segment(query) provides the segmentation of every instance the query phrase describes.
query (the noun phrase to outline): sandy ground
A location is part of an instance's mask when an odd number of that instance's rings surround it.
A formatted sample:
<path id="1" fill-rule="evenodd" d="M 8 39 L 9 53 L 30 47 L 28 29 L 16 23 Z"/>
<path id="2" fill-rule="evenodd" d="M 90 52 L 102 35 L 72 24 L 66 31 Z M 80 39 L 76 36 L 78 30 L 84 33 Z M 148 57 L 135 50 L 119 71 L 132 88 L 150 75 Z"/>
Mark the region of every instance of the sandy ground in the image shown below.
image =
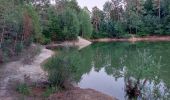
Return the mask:
<path id="1" fill-rule="evenodd" d="M 92 89 L 84 89 L 77 88 L 63 92 L 54 94 L 49 97 L 50 100 L 117 100 L 117 99 L 112 97 L 99 92 Z"/>
<path id="2" fill-rule="evenodd" d="M 42 62 L 52 56 L 54 53 L 53 51 L 46 49 L 43 47 L 40 54 L 37 56 L 35 58 L 32 64 L 28 65 L 24 65 L 22 62 L 22 60 L 11 62 L 4 65 L 2 67 L 0 70 L 1 72 L 0 71 L 1 76 L 0 81 L 0 100 L 17 100 L 15 94 L 11 94 L 14 90 L 9 86 L 12 86 L 13 82 L 22 82 L 26 81 L 35 82 L 40 82 L 46 80 L 47 80 L 46 73 L 42 70 L 41 65 Z"/>
<path id="3" fill-rule="evenodd" d="M 134 37 L 126 39 L 127 38 L 119 38 L 121 39 L 115 38 L 109 38 L 97 39 L 93 39 L 90 41 L 95 42 L 112 42 L 116 41 L 114 42 L 118 41 L 127 42 L 131 42 L 146 41 L 154 42 L 159 41 L 170 41 L 170 36 L 147 36 L 145 37 Z"/>
<path id="4" fill-rule="evenodd" d="M 89 41 L 80 37 L 79 36 L 77 41 L 66 41 L 62 43 L 58 44 L 52 44 L 45 46 L 49 49 L 53 49 L 56 48 L 60 46 L 73 47 L 71 46 L 79 47 L 77 48 L 81 49 L 91 44 L 92 42 Z"/>
<path id="5" fill-rule="evenodd" d="M 91 42 L 80 37 L 78 37 L 78 41 L 76 42 L 66 42 L 62 43 L 65 45 L 69 45 L 72 46 L 73 45 L 79 47 L 79 49 L 81 49 L 91 44 Z"/>

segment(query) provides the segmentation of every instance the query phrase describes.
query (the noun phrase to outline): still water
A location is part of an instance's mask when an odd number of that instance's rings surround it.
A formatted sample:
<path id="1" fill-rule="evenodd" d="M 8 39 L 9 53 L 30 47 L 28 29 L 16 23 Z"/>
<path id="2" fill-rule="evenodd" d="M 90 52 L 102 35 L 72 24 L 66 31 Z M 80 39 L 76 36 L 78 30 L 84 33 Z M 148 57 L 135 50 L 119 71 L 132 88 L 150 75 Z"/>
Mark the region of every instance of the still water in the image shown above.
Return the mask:
<path id="1" fill-rule="evenodd" d="M 91 88 L 101 92 L 108 95 L 113 96 L 120 100 L 170 100 L 170 42 L 139 42 L 135 43 L 121 42 L 116 42 L 112 43 L 95 43 L 90 46 L 78 51 L 74 50 L 70 51 L 71 56 L 73 61 L 74 71 L 75 80 L 78 86 L 82 88 Z"/>

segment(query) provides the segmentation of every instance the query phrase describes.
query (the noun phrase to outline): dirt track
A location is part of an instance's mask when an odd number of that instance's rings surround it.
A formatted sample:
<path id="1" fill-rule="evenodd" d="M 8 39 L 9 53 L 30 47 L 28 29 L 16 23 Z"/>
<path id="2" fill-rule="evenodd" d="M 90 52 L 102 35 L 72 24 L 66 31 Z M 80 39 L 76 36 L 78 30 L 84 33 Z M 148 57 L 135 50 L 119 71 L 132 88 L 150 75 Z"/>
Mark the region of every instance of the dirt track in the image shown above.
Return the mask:
<path id="1" fill-rule="evenodd" d="M 22 63 L 22 59 L 18 61 L 8 62 L 10 63 L 5 64 L 0 70 L 1 77 L 0 78 L 0 100 L 17 100 L 17 96 L 16 96 L 14 87 L 11 87 L 15 84 L 18 84 L 14 82 L 22 82 L 26 80 L 31 82 L 35 82 L 47 80 L 46 73 L 42 70 L 41 65 L 42 62 L 47 59 L 53 55 L 53 52 L 50 50 L 43 48 L 42 47 L 41 53 L 37 56 L 35 58 L 32 64 L 27 65 Z"/>

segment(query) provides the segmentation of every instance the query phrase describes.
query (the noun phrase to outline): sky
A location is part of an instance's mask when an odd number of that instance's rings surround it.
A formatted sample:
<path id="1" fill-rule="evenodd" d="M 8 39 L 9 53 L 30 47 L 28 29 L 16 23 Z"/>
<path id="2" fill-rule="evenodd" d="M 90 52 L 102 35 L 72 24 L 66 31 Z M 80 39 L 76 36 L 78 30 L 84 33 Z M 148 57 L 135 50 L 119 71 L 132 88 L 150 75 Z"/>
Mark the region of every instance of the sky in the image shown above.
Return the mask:
<path id="1" fill-rule="evenodd" d="M 83 9 L 86 5 L 91 12 L 93 10 L 91 9 L 95 6 L 96 6 L 100 9 L 102 10 L 103 9 L 103 5 L 104 5 L 106 1 L 109 1 L 107 0 L 77 0 L 78 3 Z"/>
<path id="2" fill-rule="evenodd" d="M 100 9 L 103 10 L 103 5 L 104 5 L 106 1 L 110 1 L 108 0 L 77 0 L 78 3 L 81 8 L 88 7 L 89 10 L 92 11 L 92 8 L 96 6 Z M 54 3 L 55 1 L 56 0 L 51 0 L 51 3 Z"/>

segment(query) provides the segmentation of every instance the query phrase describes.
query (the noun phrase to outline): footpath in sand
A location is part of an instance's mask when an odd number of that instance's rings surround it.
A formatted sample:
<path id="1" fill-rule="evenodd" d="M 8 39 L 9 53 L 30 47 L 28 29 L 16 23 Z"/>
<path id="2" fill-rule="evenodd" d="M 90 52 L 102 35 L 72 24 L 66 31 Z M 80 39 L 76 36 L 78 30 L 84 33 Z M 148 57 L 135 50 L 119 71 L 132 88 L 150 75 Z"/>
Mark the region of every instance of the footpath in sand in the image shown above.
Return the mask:
<path id="1" fill-rule="evenodd" d="M 13 83 L 19 81 L 17 82 L 21 82 L 25 81 L 25 77 L 26 78 L 32 82 L 40 82 L 46 80 L 47 80 L 46 74 L 41 67 L 41 63 L 45 60 L 52 56 L 54 53 L 54 52 L 43 47 L 40 54 L 37 56 L 35 58 L 32 64 L 28 65 L 24 65 L 22 62 L 22 60 L 11 62 L 8 63 L 2 66 L 2 68 L 0 70 L 1 77 L 0 78 L 0 100 L 18 100 L 15 98 L 17 98 L 15 94 L 13 94 L 15 89 L 12 88 Z"/>

